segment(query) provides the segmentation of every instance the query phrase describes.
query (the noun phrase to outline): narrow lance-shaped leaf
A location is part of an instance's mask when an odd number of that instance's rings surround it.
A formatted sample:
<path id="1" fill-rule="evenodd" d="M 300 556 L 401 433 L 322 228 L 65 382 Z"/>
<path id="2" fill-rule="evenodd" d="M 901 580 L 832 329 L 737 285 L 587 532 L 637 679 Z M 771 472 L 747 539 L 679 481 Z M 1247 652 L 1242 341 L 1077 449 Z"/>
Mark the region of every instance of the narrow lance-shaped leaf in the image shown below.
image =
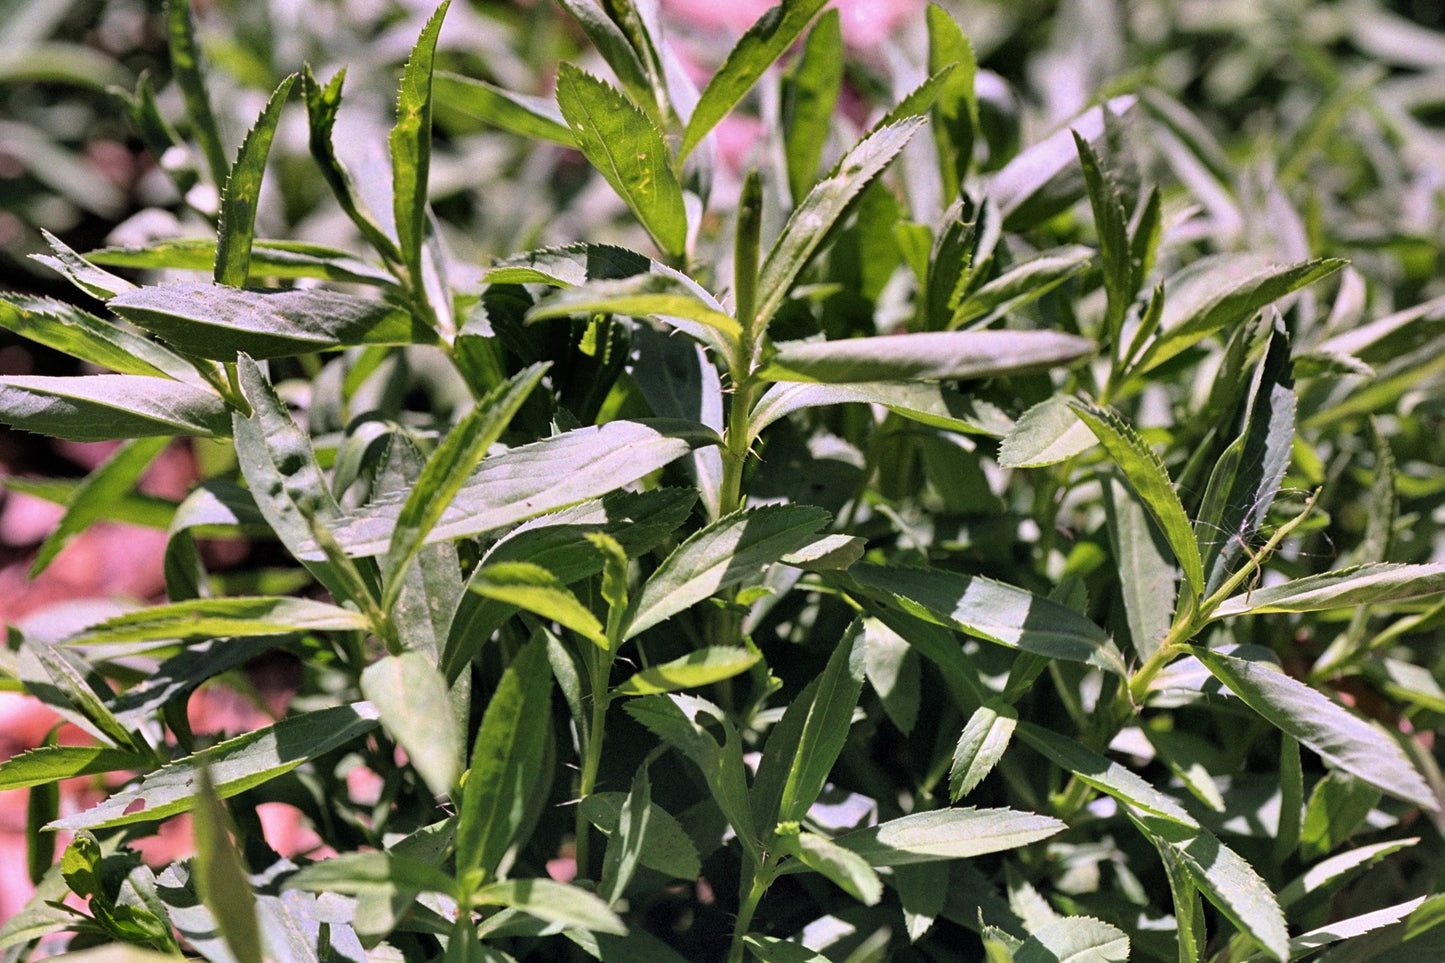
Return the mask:
<path id="1" fill-rule="evenodd" d="M 624 638 L 632 637 L 726 587 L 757 575 L 766 565 L 812 541 L 828 517 L 823 510 L 802 506 L 770 506 L 758 509 L 739 511 L 716 521 L 685 541 L 660 565 L 633 600 Z"/>
<path id="2" fill-rule="evenodd" d="M 175 639 L 197 641 L 220 637 L 264 636 L 306 631 L 358 631 L 368 628 L 367 620 L 360 613 L 331 604 L 309 599 L 282 597 L 236 597 L 232 598 L 202 599 L 146 608 L 115 617 L 88 628 L 67 640 L 72 645 Z"/>
<path id="3" fill-rule="evenodd" d="M 31 255 L 32 259 L 62 274 L 81 290 L 100 300 L 106 300 L 118 294 L 136 287 L 132 282 L 104 270 L 80 255 L 50 232 L 42 229 L 42 235 L 54 253 L 54 256 L 37 254 Z"/>
<path id="4" fill-rule="evenodd" d="M 218 186 L 225 183 L 230 167 L 206 86 L 192 17 L 190 0 L 167 0 L 167 21 L 171 70 L 181 90 L 194 133 L 200 143 L 214 182 Z"/>
<path id="5" fill-rule="evenodd" d="M 790 47 L 825 4 L 826 0 L 783 0 L 780 4 L 766 11 L 741 37 L 705 89 L 687 125 L 678 153 L 679 165 L 728 112 L 742 99 L 772 63 Z"/>
<path id="6" fill-rule="evenodd" d="M 1126 675 L 1122 659 L 1107 634 L 1094 623 L 1065 606 L 1016 587 L 984 578 L 944 570 L 897 568 L 859 563 L 838 579 L 851 592 L 874 599 L 917 618 L 1013 648 L 1048 657 L 1089 663 L 1119 675 Z"/>
<path id="7" fill-rule="evenodd" d="M 648 273 L 624 279 L 589 282 L 583 286 L 568 288 L 541 302 L 527 313 L 528 322 L 556 318 L 608 313 L 642 318 L 652 316 L 678 317 L 714 328 L 733 341 L 741 336 L 741 327 L 733 317 L 713 308 L 697 297 L 693 290 L 679 279 L 664 274 Z"/>
<path id="8" fill-rule="evenodd" d="M 824 11 L 804 42 L 802 51 L 784 79 L 783 96 L 783 131 L 790 195 L 794 200 L 803 198 L 815 182 L 842 84 L 844 57 L 840 15 L 835 7 Z"/>
<path id="9" fill-rule="evenodd" d="M 790 825 L 791 833 L 779 833 L 780 850 L 794 856 L 804 865 L 832 881 L 851 896 L 867 906 L 874 906 L 881 900 L 883 885 L 877 873 L 863 857 L 823 836 L 809 832 L 798 832 L 795 823 Z"/>
<path id="10" fill-rule="evenodd" d="M 1110 410 L 1075 401 L 1071 406 L 1078 417 L 1094 432 L 1116 463 L 1159 527 L 1180 565 L 1186 580 L 1197 596 L 1203 596 L 1205 583 L 1203 567 L 1193 530 L 1162 461 L 1131 427 Z"/>
<path id="11" fill-rule="evenodd" d="M 1072 335 L 1048 331 L 986 331 L 900 334 L 817 342 L 782 342 L 758 374 L 770 380 L 842 383 L 885 381 L 917 381 L 989 377 L 1030 372 L 1074 363 L 1094 354 L 1094 342 Z"/>
<path id="12" fill-rule="evenodd" d="M 320 244 L 282 239 L 255 239 L 251 245 L 250 276 L 283 279 L 312 278 L 396 289 L 396 279 L 387 271 L 346 251 Z M 85 256 L 96 263 L 119 267 L 212 271 L 216 258 L 216 240 L 211 238 L 177 238 L 159 240 L 140 246 L 107 247 L 90 251 Z"/>
<path id="13" fill-rule="evenodd" d="M 1075 133 L 1074 137 L 1098 234 L 1106 299 L 1106 310 L 1103 329 L 1105 338 L 1112 344 L 1117 342 L 1129 302 L 1135 294 L 1132 255 L 1127 229 L 1127 216 L 1118 190 L 1109 171 L 1105 170 L 1097 154 L 1086 140 Z"/>
<path id="14" fill-rule="evenodd" d="M 127 750 L 96 746 L 53 745 L 40 747 L 13 756 L 0 763 L 0 792 L 47 784 L 69 778 L 124 770 L 143 769 L 153 764 L 151 757 Z"/>
<path id="15" fill-rule="evenodd" d="M 1014 963 L 1113 963 L 1128 963 L 1130 950 L 1130 940 L 1123 931 L 1105 922 L 1087 916 L 1066 916 L 1030 930 L 1027 940 L 1015 951 Z"/>
<path id="16" fill-rule="evenodd" d="M 1104 509 L 1131 641 L 1135 652 L 1146 659 L 1154 654 L 1169 631 L 1177 598 L 1176 579 L 1167 548 L 1142 501 L 1116 474 L 1103 479 Z"/>
<path id="17" fill-rule="evenodd" d="M 161 819 L 192 809 L 196 803 L 196 769 L 200 760 L 208 764 L 218 797 L 227 798 L 264 783 L 361 736 L 376 726 L 377 712 L 371 704 L 363 702 L 300 715 L 213 746 L 200 755 L 181 759 L 144 777 L 136 786 L 113 795 L 98 806 L 53 822 L 52 829 L 98 829 Z"/>
<path id="18" fill-rule="evenodd" d="M 370 665 L 363 673 L 360 680 L 362 693 L 377 707 L 382 723 L 406 752 L 409 759 L 433 795 L 442 796 L 452 791 L 460 773 L 463 745 L 456 720 L 450 711 L 448 687 L 445 680 L 427 657 L 418 652 L 405 652 L 398 656 L 389 656 Z"/>
<path id="19" fill-rule="evenodd" d="M 463 788 L 457 834 L 456 875 L 465 892 L 473 892 L 495 874 L 523 821 L 542 768 L 544 742 L 549 738 L 548 725 L 552 678 L 543 637 L 538 634 L 523 648 L 506 670 L 486 709 L 476 740 L 469 772 Z"/>
<path id="20" fill-rule="evenodd" d="M 432 131 L 432 75 L 436 44 L 451 0 L 443 0 L 426 24 L 406 64 L 398 97 L 396 124 L 389 137 L 393 174 L 394 215 L 400 255 L 414 290 L 421 291 L 423 274 L 423 252 L 428 216 L 428 192 Z"/>
<path id="21" fill-rule="evenodd" d="M 971 166 L 975 139 L 980 126 L 975 86 L 977 63 L 971 44 L 955 20 L 943 8 L 931 3 L 926 10 L 929 43 L 928 52 L 928 70 L 934 74 L 950 63 L 956 65 L 933 106 L 933 129 L 938 148 L 945 189 L 945 203 L 955 198 Z"/>
<path id="22" fill-rule="evenodd" d="M 679 821 L 653 802 L 649 808 L 645 834 L 639 858 L 641 864 L 677 879 L 694 880 L 701 871 L 696 847 Z M 604 834 L 610 836 L 616 832 L 622 817 L 622 809 L 627 797 L 619 792 L 595 792 L 585 797 L 578 803 L 585 817 Z"/>
<path id="23" fill-rule="evenodd" d="M 235 287 L 245 287 L 248 279 L 255 220 L 265 166 L 282 108 L 296 79 L 294 74 L 281 81 L 257 121 L 245 138 L 223 188 L 218 229 L 214 279 L 219 284 Z"/>
<path id="24" fill-rule="evenodd" d="M 834 842 L 861 855 L 873 866 L 895 866 L 939 860 L 962 859 L 1025 846 L 1053 835 L 1066 828 L 1065 824 L 1051 817 L 1007 809 L 975 809 L 970 807 L 933 810 L 904 816 L 836 838 Z"/>
<path id="25" fill-rule="evenodd" d="M 977 287 L 958 298 L 947 326 L 954 329 L 965 327 L 972 329 L 983 327 L 1011 312 L 1021 309 L 1041 298 L 1070 278 L 1082 273 L 1092 261 L 1095 252 L 1081 245 L 1066 245 L 1041 252 L 1037 256 L 1011 267 L 999 276 Z"/>
<path id="26" fill-rule="evenodd" d="M 24 638 L 24 647 L 20 652 L 18 677 L 28 693 L 97 738 L 123 750 L 147 753 L 150 746 L 139 732 L 128 727 L 117 718 L 112 707 L 114 696 L 106 679 L 93 667 L 72 650 L 40 638 Z"/>
<path id="27" fill-rule="evenodd" d="M 104 320 L 63 302 L 14 294 L 0 295 L 0 326 L 27 339 L 65 353 L 80 360 L 123 374 L 164 377 L 199 385 L 200 379 L 194 367 L 162 346 L 129 329 Z"/>
<path id="28" fill-rule="evenodd" d="M 1131 770 L 1068 738 L 1028 722 L 1019 722 L 1016 732 L 1018 736 L 1051 761 L 1069 771 L 1087 784 L 1152 815 L 1189 828 L 1198 828 L 1198 823 L 1175 800 L 1155 788 Z"/>
<path id="29" fill-rule="evenodd" d="M 450 893 L 454 887 L 453 879 L 437 866 L 391 852 L 352 852 L 314 862 L 285 879 L 285 888 L 327 893 L 359 895 L 375 892 L 390 896 L 398 892 L 427 892 Z"/>
<path id="30" fill-rule="evenodd" d="M 699 649 L 667 662 L 640 670 L 613 690 L 615 694 L 621 696 L 635 696 L 697 688 L 735 676 L 750 669 L 761 657 L 759 652 L 735 646 L 717 646 Z"/>
<path id="31" fill-rule="evenodd" d="M 583 636 L 604 650 L 609 649 L 609 641 L 602 623 L 565 585 L 546 569 L 528 562 L 498 562 L 481 566 L 472 576 L 467 587 L 473 592 L 539 615 Z"/>
<path id="32" fill-rule="evenodd" d="M 230 434 L 229 414 L 223 401 L 213 392 L 163 378 L 134 375 L 95 375 L 74 377 L 14 376 L 0 378 L 0 420 L 20 429 L 74 441 L 95 441 L 144 437 L 184 435 L 221 438 Z"/>
<path id="33" fill-rule="evenodd" d="M 655 100 L 650 81 L 637 51 L 628 37 L 596 0 L 559 0 L 559 4 L 573 16 L 626 90 L 636 103 L 648 105 L 651 112 Z"/>
<path id="34" fill-rule="evenodd" d="M 512 907 L 544 921 L 606 934 L 623 935 L 628 931 L 626 925 L 601 899 L 584 889 L 547 879 L 536 878 L 511 880 L 492 883 L 477 890 L 472 901 L 474 906 L 505 906 Z"/>
<path id="35" fill-rule="evenodd" d="M 499 128 L 536 140 L 547 140 L 565 147 L 577 147 L 576 142 L 563 116 L 554 103 L 541 98 L 516 93 L 476 79 L 442 71 L 434 73 L 433 84 L 437 105 L 464 113 Z"/>
<path id="36" fill-rule="evenodd" d="M 661 133 L 653 121 L 615 88 L 566 62 L 558 70 L 557 102 L 582 152 L 625 202 L 662 251 L 670 257 L 677 258 L 685 251 L 688 228 L 682 189 L 670 162 L 670 153 Z"/>
<path id="37" fill-rule="evenodd" d="M 608 903 L 615 904 L 622 896 L 640 862 L 652 813 L 650 782 L 647 773 L 647 765 L 639 767 L 632 781 L 630 791 L 623 801 L 615 828 L 608 841 L 599 891 Z"/>
<path id="38" fill-rule="evenodd" d="M 1261 716 L 1320 755 L 1328 763 L 1388 793 L 1435 812 L 1441 805 L 1397 743 L 1383 732 L 1338 705 L 1319 692 L 1274 667 L 1195 646 L 1192 651 L 1208 670 Z"/>
<path id="39" fill-rule="evenodd" d="M 195 878 L 202 898 L 216 920 L 226 945 L 238 963 L 263 963 L 261 931 L 257 921 L 256 900 L 237 849 L 228 832 L 229 817 L 216 793 L 207 766 L 203 762 L 196 768 L 198 804 L 195 808 L 196 846 Z"/>
<path id="40" fill-rule="evenodd" d="M 1018 723 L 1018 711 L 1007 703 L 997 700 L 976 709 L 966 724 L 955 749 L 949 778 L 950 800 L 954 802 L 973 791 L 1003 756 Z"/>
<path id="41" fill-rule="evenodd" d="M 967 433 L 997 436 L 1009 431 L 1013 424 L 1004 412 L 990 403 L 970 397 L 946 385 L 932 382 L 880 382 L 837 384 L 795 383 L 781 382 L 768 389 L 755 405 L 749 419 L 750 430 L 755 438 L 768 426 L 793 412 L 807 408 L 849 403 L 881 405 L 902 416 L 929 426 Z"/>
<path id="42" fill-rule="evenodd" d="M 1061 462 L 1096 445 L 1099 441 L 1086 424 L 1081 421 L 1071 408 L 1072 399 L 1063 395 L 1056 395 L 1029 407 L 1000 442 L 997 461 L 1002 468 L 1041 467 Z"/>
<path id="43" fill-rule="evenodd" d="M 127 442 L 89 475 L 76 491 L 60 520 L 37 551 L 28 574 L 31 579 L 40 574 L 73 537 L 79 534 L 102 516 L 106 506 L 128 494 L 151 463 L 170 442 L 165 438 L 145 438 Z"/>
<path id="44" fill-rule="evenodd" d="M 901 151 L 924 122 L 922 118 L 910 117 L 872 133 L 852 148 L 827 178 L 817 184 L 797 206 L 767 257 L 760 272 L 758 286 L 762 296 L 755 313 L 757 328 L 764 330 L 791 291 L 794 282 L 834 224 L 842 217 L 851 202 Z"/>
<path id="45" fill-rule="evenodd" d="M 427 461 L 400 510 L 385 560 L 382 608 L 389 610 L 400 596 L 406 570 L 421 549 L 428 535 L 441 518 L 488 449 L 497 440 L 546 372 L 548 364 L 535 364 L 523 370 L 487 394 L 446 436 Z"/>
<path id="46" fill-rule="evenodd" d="M 1219 618 L 1253 612 L 1292 612 L 1321 611 L 1439 596 L 1445 589 L 1445 563 L 1422 564 L 1373 563 L 1307 577 L 1251 591 L 1224 601 L 1214 612 L 1212 617 Z"/>

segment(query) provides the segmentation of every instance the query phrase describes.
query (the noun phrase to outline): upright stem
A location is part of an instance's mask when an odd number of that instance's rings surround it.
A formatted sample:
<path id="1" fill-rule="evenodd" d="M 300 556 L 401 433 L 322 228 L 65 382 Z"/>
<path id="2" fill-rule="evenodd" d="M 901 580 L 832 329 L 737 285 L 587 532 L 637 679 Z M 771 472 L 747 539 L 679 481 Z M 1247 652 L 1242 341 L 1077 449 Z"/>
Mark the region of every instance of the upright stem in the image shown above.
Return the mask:
<path id="1" fill-rule="evenodd" d="M 578 878 L 590 878 L 590 828 L 581 808 L 580 801 L 593 793 L 600 768 L 606 714 L 610 703 L 610 692 L 606 683 L 610 661 L 599 654 L 587 656 L 592 702 L 591 722 L 585 737 L 585 747 L 582 768 L 579 780 L 579 800 L 575 820 L 575 857 Z"/>
<path id="2" fill-rule="evenodd" d="M 734 357 L 728 360 L 733 389 L 725 438 L 724 474 L 720 495 L 719 515 L 728 515 L 742 506 L 741 479 L 750 449 L 751 433 L 750 415 L 758 386 L 750 374 L 759 340 L 754 314 L 756 306 L 759 262 L 762 191 L 759 173 L 753 169 L 745 180 L 739 204 L 734 257 L 734 292 L 737 316 L 741 331 Z"/>
<path id="3" fill-rule="evenodd" d="M 752 919 L 761 899 L 770 885 L 773 877 L 771 858 L 765 858 L 763 865 L 754 868 L 750 885 L 742 899 L 735 922 L 727 963 L 743 963 L 745 955 L 745 946 L 743 940 L 750 928 Z"/>

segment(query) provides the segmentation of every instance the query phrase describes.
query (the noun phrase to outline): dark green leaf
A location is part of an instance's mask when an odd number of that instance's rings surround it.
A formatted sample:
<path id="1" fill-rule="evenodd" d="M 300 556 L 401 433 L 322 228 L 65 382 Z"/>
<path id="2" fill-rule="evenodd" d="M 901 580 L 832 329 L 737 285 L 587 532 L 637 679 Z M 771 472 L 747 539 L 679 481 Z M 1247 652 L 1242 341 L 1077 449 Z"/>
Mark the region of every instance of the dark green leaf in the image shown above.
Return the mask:
<path id="1" fill-rule="evenodd" d="M 78 288 L 95 298 L 103 301 L 136 287 L 132 282 L 103 270 L 80 255 L 48 231 L 42 230 L 42 235 L 55 255 L 31 255 L 33 259 L 62 274 Z"/>
<path id="2" fill-rule="evenodd" d="M 1168 633 L 1172 620 L 1176 595 L 1176 577 L 1167 552 L 1167 545 L 1159 534 L 1139 496 L 1116 475 L 1111 475 L 1104 480 L 1104 508 L 1131 640 L 1136 653 L 1145 658 L 1152 656 Z"/>
<path id="3" fill-rule="evenodd" d="M 437 40 L 451 0 L 443 0 L 426 24 L 406 64 L 397 102 L 397 121 L 389 137 L 393 176 L 394 217 L 400 256 L 414 290 L 422 290 L 424 244 L 428 229 L 428 194 L 432 133 L 432 73 Z"/>
<path id="4" fill-rule="evenodd" d="M 1131 770 L 1106 758 L 1075 741 L 1029 722 L 1019 722 L 1016 735 L 1053 762 L 1071 772 L 1083 782 L 1157 818 L 1191 829 L 1198 829 L 1198 823 L 1172 798 L 1159 791 Z"/>
<path id="5" fill-rule="evenodd" d="M 539 615 L 576 632 L 606 651 L 610 646 L 603 624 L 566 586 L 547 570 L 528 562 L 496 562 L 484 565 L 473 574 L 467 585 L 470 590 L 484 596 Z"/>
<path id="6" fill-rule="evenodd" d="M 971 165 L 974 145 L 979 127 L 978 105 L 975 89 L 977 65 L 972 46 L 956 21 L 941 7 L 931 3 L 926 10 L 929 43 L 927 70 L 935 74 L 949 64 L 955 65 L 933 107 L 933 130 L 939 153 L 946 203 L 956 197 Z"/>
<path id="7" fill-rule="evenodd" d="M 1137 286 L 1128 231 L 1127 216 L 1120 192 L 1110 171 L 1104 169 L 1100 159 L 1088 142 L 1075 133 L 1074 137 L 1099 240 L 1104 284 L 1107 301 L 1103 328 L 1104 336 L 1111 344 L 1117 342 L 1129 304 L 1137 292 Z"/>
<path id="8" fill-rule="evenodd" d="M 396 280 L 384 270 L 347 252 L 321 245 L 298 241 L 261 239 L 251 242 L 250 276 L 283 279 L 312 278 L 374 286 L 395 287 Z M 120 267 L 211 271 L 215 262 L 217 246 L 214 239 L 175 239 L 159 241 L 142 247 L 112 247 L 91 251 L 85 256 L 97 263 Z"/>
<path id="9" fill-rule="evenodd" d="M 836 9 L 827 9 L 819 18 L 805 41 L 800 55 L 783 80 L 783 130 L 790 196 L 795 200 L 803 198 L 815 183 L 843 80 L 844 52 L 839 13 Z"/>
<path id="10" fill-rule="evenodd" d="M 222 192 L 214 271 L 214 280 L 219 284 L 238 288 L 247 285 L 256 214 L 265 166 L 282 108 L 296 79 L 293 74 L 280 83 L 244 140 Z"/>
<path id="11" fill-rule="evenodd" d="M 161 819 L 192 809 L 196 804 L 196 773 L 199 759 L 209 767 L 219 798 L 227 798 L 264 783 L 361 736 L 375 726 L 378 714 L 373 706 L 365 702 L 302 714 L 213 746 L 197 756 L 186 757 L 147 775 L 135 787 L 113 794 L 106 801 L 86 811 L 55 821 L 52 829 L 98 829 Z"/>
<path id="12" fill-rule="evenodd" d="M 864 636 L 862 622 L 854 621 L 844 634 L 812 691 L 810 699 L 795 702 L 802 714 L 796 727 L 796 743 L 774 747 L 771 738 L 764 751 L 773 753 L 786 775 L 779 786 L 773 823 L 800 821 L 818 797 L 847 739 L 853 714 L 864 680 Z M 759 784 L 765 780 L 760 769 Z"/>
<path id="13" fill-rule="evenodd" d="M 477 906 L 501 905 L 515 908 L 545 921 L 602 933 L 625 935 L 628 929 L 621 919 L 599 898 L 586 890 L 547 879 L 520 879 L 492 883 L 476 891 L 472 902 Z"/>
<path id="14" fill-rule="evenodd" d="M 681 824 L 667 812 L 654 803 L 650 805 L 639 859 L 641 864 L 676 879 L 694 880 L 701 871 L 696 847 Z M 604 834 L 610 836 L 615 833 L 621 819 L 622 809 L 626 797 L 621 793 L 591 793 L 578 803 L 585 817 Z"/>
<path id="15" fill-rule="evenodd" d="M 145 437 L 184 435 L 224 437 L 230 434 L 229 413 L 221 399 L 210 391 L 166 379 L 136 375 L 95 375 L 74 377 L 12 376 L 0 378 L 0 420 L 20 429 L 75 441 L 93 441 Z"/>
<path id="16" fill-rule="evenodd" d="M 148 768 L 154 762 L 149 757 L 129 751 L 96 746 L 53 745 L 41 747 L 17 754 L 0 763 L 0 791 L 11 790 L 43 785 L 72 777 L 118 771 Z"/>
<path id="17" fill-rule="evenodd" d="M 558 72 L 557 101 L 581 151 L 621 197 L 664 253 L 673 258 L 680 257 L 686 247 L 688 227 L 681 186 L 670 163 L 670 154 L 662 134 L 650 118 L 613 87 L 574 66 L 564 63 Z"/>
<path id="18" fill-rule="evenodd" d="M 983 327 L 1011 312 L 1033 303 L 1070 278 L 1082 273 L 1093 260 L 1094 251 L 1076 244 L 1043 251 L 1036 257 L 1010 267 L 1002 274 L 962 296 L 954 307 L 947 326 L 951 328 L 967 327 L 972 328 Z"/>
<path id="19" fill-rule="evenodd" d="M 353 852 L 322 860 L 307 866 L 285 880 L 285 887 L 324 893 L 329 892 L 353 895 L 375 892 L 385 894 L 427 892 L 450 893 L 454 887 L 452 879 L 435 865 L 390 852 Z"/>
<path id="20" fill-rule="evenodd" d="M 602 874 L 599 884 L 599 894 L 610 904 L 616 904 L 623 895 L 640 861 L 652 812 L 650 783 L 647 774 L 647 767 L 643 764 L 634 775 L 630 791 L 623 801 L 606 849 Z"/>
<path id="21" fill-rule="evenodd" d="M 731 111 L 774 61 L 793 44 L 827 0 L 782 0 L 779 5 L 768 10 L 744 33 L 702 93 L 685 130 L 678 154 L 679 165 L 713 128 Z"/>
<path id="22" fill-rule="evenodd" d="M 260 929 L 257 922 L 256 901 L 239 853 L 228 832 L 230 820 L 213 786 L 207 766 L 203 762 L 194 769 L 197 783 L 195 814 L 196 840 L 195 878 L 203 900 L 214 916 L 227 947 L 237 963 L 264 963 Z"/>
<path id="23" fill-rule="evenodd" d="M 191 355 L 233 362 L 241 351 L 257 359 L 281 358 L 353 345 L 435 343 L 435 336 L 414 322 L 411 313 L 385 302 L 320 289 L 246 290 L 196 283 L 172 283 L 144 288 L 119 296 L 110 305 L 122 317 L 152 332 Z"/>

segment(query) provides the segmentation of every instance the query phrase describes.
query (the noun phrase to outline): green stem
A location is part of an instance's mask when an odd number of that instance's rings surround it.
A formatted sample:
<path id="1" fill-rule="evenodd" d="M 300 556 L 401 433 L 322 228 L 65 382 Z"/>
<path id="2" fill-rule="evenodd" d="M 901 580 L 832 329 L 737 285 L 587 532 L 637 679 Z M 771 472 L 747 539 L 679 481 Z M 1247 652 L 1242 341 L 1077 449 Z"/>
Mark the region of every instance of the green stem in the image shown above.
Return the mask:
<path id="1" fill-rule="evenodd" d="M 590 878 L 590 827 L 582 812 L 580 801 L 593 793 L 600 768 L 604 735 L 605 717 L 610 704 L 611 695 L 607 682 L 611 659 L 600 652 L 585 657 L 588 664 L 591 686 L 592 704 L 591 721 L 585 736 L 586 742 L 578 792 L 579 800 L 575 824 L 575 857 L 578 878 Z"/>
<path id="2" fill-rule="evenodd" d="M 743 940 L 750 928 L 752 919 L 761 900 L 772 882 L 773 877 L 771 857 L 766 857 L 762 866 L 755 867 L 750 885 L 740 904 L 734 927 L 727 963 L 743 963 L 745 956 L 745 946 Z"/>

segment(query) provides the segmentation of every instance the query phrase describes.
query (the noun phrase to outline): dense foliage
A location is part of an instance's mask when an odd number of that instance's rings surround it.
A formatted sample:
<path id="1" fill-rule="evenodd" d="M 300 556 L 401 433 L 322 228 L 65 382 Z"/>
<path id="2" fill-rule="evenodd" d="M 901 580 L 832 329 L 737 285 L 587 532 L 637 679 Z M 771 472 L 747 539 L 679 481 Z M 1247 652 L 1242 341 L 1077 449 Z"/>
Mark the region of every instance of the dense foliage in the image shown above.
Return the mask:
<path id="1" fill-rule="evenodd" d="M 103 518 L 164 527 L 166 599 L 58 633 L 45 621 L 11 627 L 0 675 L 90 736 L 0 761 L 0 789 L 28 789 L 33 900 L 0 929 L 7 961 L 64 945 L 236 961 L 358 959 L 1201 961 L 1417 959 L 1441 952 L 1442 778 L 1437 764 L 1445 555 L 1441 494 L 1442 140 L 1435 128 L 1445 36 L 1370 4 L 1061 2 L 1046 18 L 978 2 L 909 9 L 879 38 L 819 0 L 784 0 L 721 52 L 645 0 L 559 0 L 560 8 L 448 3 L 413 17 L 379 4 L 257 4 L 201 31 L 188 2 L 175 0 L 157 18 L 167 55 L 122 98 L 131 136 L 153 158 L 147 211 L 117 245 L 80 253 L 51 232 L 41 262 L 79 295 L 4 294 L 0 327 L 83 363 L 69 373 L 0 377 L 0 419 L 28 433 L 122 445 L 84 481 L 8 483 L 67 505 L 33 572 Z M 281 652 L 300 679 L 273 725 L 215 736 L 192 731 L 185 707 L 198 689 L 246 685 L 245 666 Z M 95 85 L 99 52 L 52 38 L 62 19 L 32 14 L 7 67 L 21 79 Z M 136 494 L 137 480 L 178 437 L 195 449 L 201 476 L 179 504 Z M 28 231 L 58 206 L 120 216 L 62 177 L 37 178 L 12 218 Z M 318 840 L 308 852 L 278 852 L 256 813 L 267 802 L 294 806 Z M 138 846 L 186 812 L 195 824 L 195 857 L 147 866 Z M 97 806 L 62 813 L 59 784 L 79 776 L 105 788 Z M 33 105 L 15 129 L 44 142 L 54 104 Z M 217 538 L 246 538 L 248 553 L 218 562 Z"/>

